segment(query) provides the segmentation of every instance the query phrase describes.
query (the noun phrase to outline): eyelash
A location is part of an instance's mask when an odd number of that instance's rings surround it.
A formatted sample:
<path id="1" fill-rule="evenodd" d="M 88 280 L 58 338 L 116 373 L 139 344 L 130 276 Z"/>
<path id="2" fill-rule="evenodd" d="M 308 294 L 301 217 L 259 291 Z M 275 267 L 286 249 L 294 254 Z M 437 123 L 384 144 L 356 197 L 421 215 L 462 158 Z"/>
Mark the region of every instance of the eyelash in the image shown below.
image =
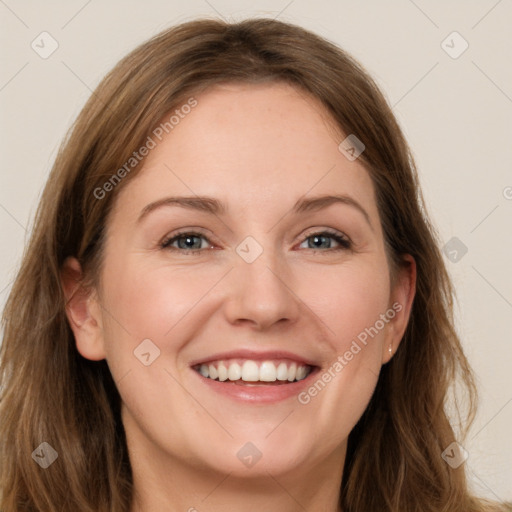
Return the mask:
<path id="1" fill-rule="evenodd" d="M 341 247 L 322 249 L 307 248 L 309 250 L 316 252 L 330 252 L 344 250 L 350 250 L 352 247 L 352 241 L 347 237 L 337 232 L 329 230 L 325 230 L 318 232 L 314 232 L 307 235 L 304 239 L 304 241 L 315 236 L 323 236 L 327 235 L 330 238 L 334 239 Z M 205 249 L 191 249 L 189 250 L 172 247 L 170 245 L 180 239 L 192 236 L 202 238 L 206 240 L 210 243 L 209 239 L 204 234 L 191 231 L 183 231 L 175 234 L 168 238 L 164 239 L 161 243 L 161 248 L 164 249 L 181 252 L 190 255 L 197 255 Z"/>

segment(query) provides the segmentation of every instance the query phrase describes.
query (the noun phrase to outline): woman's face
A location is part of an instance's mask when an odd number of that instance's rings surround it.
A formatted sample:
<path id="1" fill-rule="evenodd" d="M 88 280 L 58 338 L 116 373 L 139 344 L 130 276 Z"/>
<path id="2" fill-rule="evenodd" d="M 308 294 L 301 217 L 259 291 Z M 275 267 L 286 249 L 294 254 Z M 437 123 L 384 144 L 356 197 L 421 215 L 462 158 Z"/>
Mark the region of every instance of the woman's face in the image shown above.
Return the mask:
<path id="1" fill-rule="evenodd" d="M 404 331 L 412 298 L 410 276 L 400 280 L 392 290 L 381 227 L 371 178 L 357 159 L 351 160 L 337 148 L 347 134 L 336 138 L 324 108 L 314 99 L 286 84 L 225 84 L 196 97 L 197 103 L 149 153 L 142 169 L 119 194 L 109 220 L 96 314 L 98 328 L 94 342 L 77 335 L 78 348 L 85 357 L 107 360 L 123 401 L 123 419 L 133 459 L 164 465 L 168 462 L 237 475 L 281 474 L 314 468 L 340 472 L 348 435 L 367 406 L 383 363 L 390 359 L 389 346 L 395 351 Z"/>

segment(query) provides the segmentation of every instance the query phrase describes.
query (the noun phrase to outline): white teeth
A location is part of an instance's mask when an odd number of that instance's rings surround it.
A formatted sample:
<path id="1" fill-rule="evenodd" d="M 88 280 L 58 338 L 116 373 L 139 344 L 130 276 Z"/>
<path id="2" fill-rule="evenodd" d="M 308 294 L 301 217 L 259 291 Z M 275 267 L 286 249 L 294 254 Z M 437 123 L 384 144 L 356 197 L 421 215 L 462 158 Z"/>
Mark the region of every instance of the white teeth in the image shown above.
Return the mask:
<path id="1" fill-rule="evenodd" d="M 288 381 L 292 382 L 296 377 L 296 373 L 297 367 L 296 363 L 292 363 L 288 370 Z"/>
<path id="2" fill-rule="evenodd" d="M 259 380 L 259 369 L 257 363 L 253 361 L 248 360 L 243 363 L 242 370 L 242 381 L 255 382 Z"/>
<path id="3" fill-rule="evenodd" d="M 203 377 L 209 377 L 209 370 L 207 365 L 203 364 L 202 364 L 199 371 Z"/>
<path id="4" fill-rule="evenodd" d="M 219 381 L 226 381 L 228 378 L 228 371 L 226 367 L 223 362 L 220 362 L 217 369 Z"/>
<path id="5" fill-rule="evenodd" d="M 240 380 L 242 376 L 242 371 L 240 365 L 236 363 L 232 363 L 229 367 L 228 372 L 228 378 L 231 382 L 232 381 Z"/>
<path id="6" fill-rule="evenodd" d="M 306 376 L 307 375 L 307 371 L 306 367 L 302 366 L 299 366 L 297 369 L 295 378 L 296 378 L 297 381 L 303 380 Z"/>
<path id="7" fill-rule="evenodd" d="M 284 363 L 280 363 L 277 369 L 277 380 L 281 381 L 285 381 L 288 380 L 288 369 L 286 363 L 282 362 Z"/>
<path id="8" fill-rule="evenodd" d="M 259 369 L 259 380 L 265 382 L 272 382 L 276 381 L 277 377 L 277 371 L 274 363 L 268 361 L 264 361 L 261 365 Z"/>
<path id="9" fill-rule="evenodd" d="M 242 380 L 246 382 L 266 382 L 285 381 L 292 382 L 302 380 L 308 376 L 311 370 L 310 366 L 294 363 L 290 363 L 282 362 L 277 365 L 271 361 L 264 361 L 260 363 L 252 360 L 245 360 L 241 366 L 237 361 L 229 362 L 219 361 L 218 363 L 202 364 L 196 368 L 203 377 L 223 382 L 227 380 L 233 381 Z"/>
<path id="10" fill-rule="evenodd" d="M 218 372 L 216 367 L 212 364 L 210 364 L 208 368 L 209 368 L 209 377 L 212 379 L 216 379 L 218 376 Z"/>

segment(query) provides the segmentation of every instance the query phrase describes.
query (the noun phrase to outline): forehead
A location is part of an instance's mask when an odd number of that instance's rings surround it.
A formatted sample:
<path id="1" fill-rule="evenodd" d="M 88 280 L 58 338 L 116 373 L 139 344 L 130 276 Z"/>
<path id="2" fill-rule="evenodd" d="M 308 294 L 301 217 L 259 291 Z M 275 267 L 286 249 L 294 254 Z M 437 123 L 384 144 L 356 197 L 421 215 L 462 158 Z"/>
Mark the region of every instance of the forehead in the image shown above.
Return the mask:
<path id="1" fill-rule="evenodd" d="M 350 193 L 370 211 L 373 206 L 373 185 L 365 168 L 357 161 L 349 161 L 337 148 L 344 137 L 323 105 L 311 95 L 286 83 L 271 82 L 260 84 L 232 83 L 218 85 L 196 96 L 197 103 L 150 152 L 146 158 L 142 170 L 121 193 L 133 203 L 152 200 L 165 194 L 204 195 L 216 197 L 228 205 L 235 203 L 240 210 L 255 207 L 262 213 L 285 203 L 294 204 L 299 197 L 309 194 Z"/>
<path id="2" fill-rule="evenodd" d="M 282 164 L 285 169 L 289 160 L 302 160 L 310 164 L 322 152 L 336 150 L 340 135 L 333 120 L 319 100 L 302 90 L 282 82 L 272 82 L 260 84 L 236 83 L 219 84 L 197 97 L 198 106 L 172 132 L 173 137 L 168 137 L 168 157 L 171 151 L 176 159 L 202 158 L 210 160 L 210 165 L 219 167 L 238 162 L 248 168 L 252 167 L 251 162 L 268 165 L 260 165 L 260 173 L 270 166 Z M 151 165 L 153 158 L 159 156 L 153 153 L 146 164 Z"/>

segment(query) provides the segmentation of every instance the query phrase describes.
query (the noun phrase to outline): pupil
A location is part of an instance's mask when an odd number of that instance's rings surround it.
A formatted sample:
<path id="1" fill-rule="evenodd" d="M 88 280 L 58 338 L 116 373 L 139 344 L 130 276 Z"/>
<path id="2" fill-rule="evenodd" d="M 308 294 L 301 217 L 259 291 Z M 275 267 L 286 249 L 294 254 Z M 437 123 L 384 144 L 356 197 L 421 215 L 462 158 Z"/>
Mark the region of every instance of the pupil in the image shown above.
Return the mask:
<path id="1" fill-rule="evenodd" d="M 315 248 L 322 246 L 322 239 L 326 240 L 326 237 L 322 236 L 314 236 L 313 238 L 314 242 L 313 243 L 315 244 Z M 321 242 L 318 244 L 319 240 Z"/>
<path id="2" fill-rule="evenodd" d="M 185 247 L 186 248 L 194 248 L 194 239 L 196 239 L 199 237 L 192 236 L 189 236 L 182 238 L 183 243 L 184 241 Z"/>

